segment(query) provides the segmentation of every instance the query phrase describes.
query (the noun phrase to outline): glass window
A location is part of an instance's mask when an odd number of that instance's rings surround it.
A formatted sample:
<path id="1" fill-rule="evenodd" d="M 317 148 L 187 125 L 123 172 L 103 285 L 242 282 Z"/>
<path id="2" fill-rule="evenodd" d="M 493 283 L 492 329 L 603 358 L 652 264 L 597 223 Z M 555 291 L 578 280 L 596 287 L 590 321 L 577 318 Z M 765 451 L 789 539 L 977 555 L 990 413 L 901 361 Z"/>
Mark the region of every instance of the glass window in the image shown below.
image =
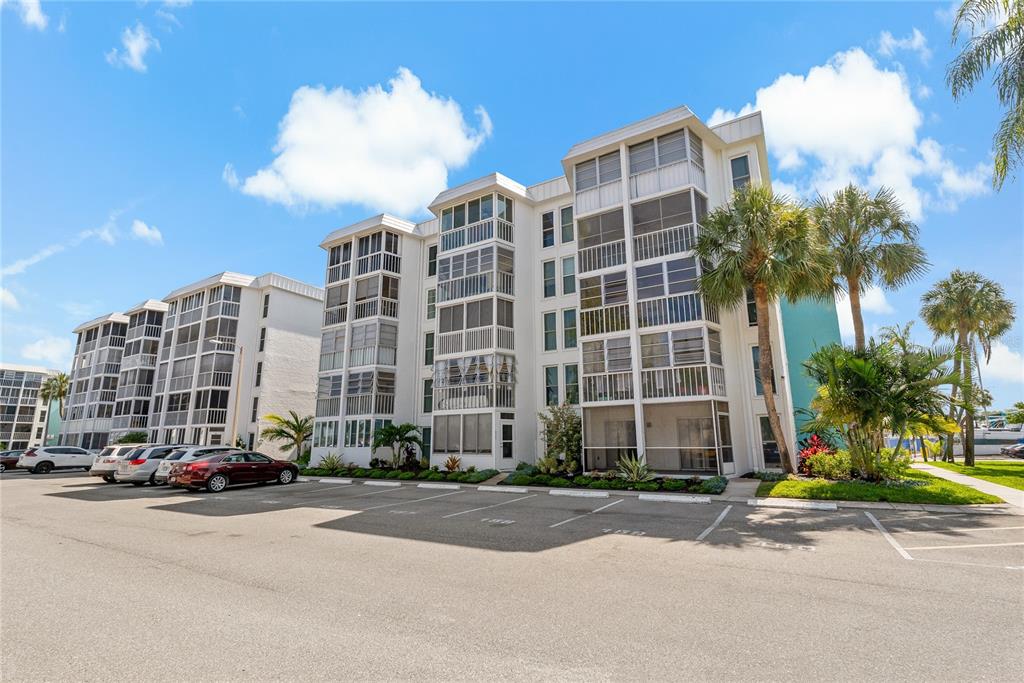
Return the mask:
<path id="1" fill-rule="evenodd" d="M 756 326 L 758 322 L 757 308 L 753 288 L 746 288 L 746 304 L 748 321 L 748 325 L 752 326 Z"/>
<path id="2" fill-rule="evenodd" d="M 673 365 L 679 366 L 703 364 L 705 361 L 703 332 L 702 328 L 689 328 L 691 329 L 676 330 L 672 332 L 672 343 Z"/>
<path id="3" fill-rule="evenodd" d="M 681 259 L 666 261 L 667 290 L 669 295 L 695 292 L 697 288 L 697 281 L 698 275 L 695 257 L 685 257 Z"/>
<path id="4" fill-rule="evenodd" d="M 557 366 L 544 367 L 545 399 L 545 404 L 549 406 L 557 406 L 559 402 L 559 392 L 558 388 L 559 374 Z"/>
<path id="5" fill-rule="evenodd" d="M 481 214 L 481 220 L 492 218 L 494 214 L 493 203 L 493 195 L 486 195 L 480 198 Z"/>
<path id="6" fill-rule="evenodd" d="M 778 445 L 771 428 L 770 422 L 767 416 L 759 416 L 759 423 L 761 435 L 763 459 L 765 467 L 772 466 L 778 467 L 781 466 L 781 459 Z"/>
<path id="7" fill-rule="evenodd" d="M 434 332 L 425 333 L 425 346 L 424 365 L 429 366 L 433 365 L 434 353 Z"/>
<path id="8" fill-rule="evenodd" d="M 552 351 L 557 349 L 557 318 L 555 312 L 548 312 L 543 314 L 543 342 L 545 351 Z"/>
<path id="9" fill-rule="evenodd" d="M 561 243 L 567 243 L 573 241 L 575 238 L 574 234 L 573 209 L 571 206 L 562 208 L 560 212 L 561 234 Z"/>
<path id="10" fill-rule="evenodd" d="M 575 168 L 575 187 L 577 192 L 596 186 L 598 184 L 597 177 L 597 159 L 587 161 L 577 164 Z"/>
<path id="11" fill-rule="evenodd" d="M 707 332 L 709 359 L 712 364 L 722 365 L 722 359 L 721 336 L 719 331 L 708 329 Z"/>
<path id="12" fill-rule="evenodd" d="M 562 259 L 562 295 L 576 293 L 576 281 L 575 256 L 570 256 Z"/>
<path id="13" fill-rule="evenodd" d="M 641 355 L 641 365 L 642 369 L 662 368 L 670 366 L 670 358 L 668 332 L 641 335 L 640 339 Z"/>
<path id="14" fill-rule="evenodd" d="M 627 282 L 625 270 L 621 272 L 603 275 L 604 305 L 609 306 L 626 303 L 627 299 Z"/>
<path id="15" fill-rule="evenodd" d="M 261 383 L 262 369 L 263 365 L 262 361 L 257 362 L 255 378 L 255 387 L 259 387 Z"/>
<path id="16" fill-rule="evenodd" d="M 423 413 L 431 413 L 433 404 L 433 379 L 425 379 L 423 382 Z"/>
<path id="17" fill-rule="evenodd" d="M 636 276 L 637 298 L 641 300 L 664 296 L 665 294 L 665 289 L 663 273 L 663 263 L 640 266 L 636 267 Z"/>
<path id="18" fill-rule="evenodd" d="M 468 202 L 467 206 L 468 208 L 468 223 L 471 224 L 478 222 L 480 219 L 480 199 L 476 199 Z"/>
<path id="19" fill-rule="evenodd" d="M 760 350 L 758 346 L 752 346 L 752 354 L 755 388 L 755 393 L 760 396 L 764 394 L 764 390 L 760 373 Z M 774 367 L 773 365 L 772 384 L 773 393 L 777 393 L 776 382 L 774 374 Z"/>
<path id="20" fill-rule="evenodd" d="M 562 311 L 563 323 L 563 348 L 569 349 L 577 347 L 577 314 L 576 309 L 566 309 Z"/>
<path id="21" fill-rule="evenodd" d="M 621 208 L 606 213 L 579 220 L 579 241 L 578 248 L 583 249 L 625 239 L 623 212 Z"/>
<path id="22" fill-rule="evenodd" d="M 651 140 L 629 147 L 630 173 L 634 174 L 653 169 L 656 165 L 655 150 L 655 142 Z"/>
<path id="23" fill-rule="evenodd" d="M 569 364 L 564 366 L 565 390 L 565 402 L 572 405 L 579 405 L 579 379 L 578 366 L 575 364 Z"/>
<path id="24" fill-rule="evenodd" d="M 497 325 L 510 328 L 514 327 L 514 314 L 513 316 L 514 307 L 512 301 L 498 298 L 497 301 Z"/>
<path id="25" fill-rule="evenodd" d="M 436 315 L 436 288 L 427 289 L 427 309 L 426 313 L 427 319 L 435 319 Z"/>
<path id="26" fill-rule="evenodd" d="M 685 129 L 672 133 L 661 136 L 657 139 L 658 155 L 658 165 L 662 166 L 686 159 Z"/>
<path id="27" fill-rule="evenodd" d="M 497 218 L 505 221 L 512 222 L 513 220 L 513 200 L 500 194 L 496 194 L 497 204 Z"/>
<path id="28" fill-rule="evenodd" d="M 453 207 L 453 227 L 457 229 L 466 225 L 466 208 L 463 203 Z"/>
<path id="29" fill-rule="evenodd" d="M 542 215 L 542 248 L 552 247 L 555 243 L 554 212 L 547 212 Z"/>
<path id="30" fill-rule="evenodd" d="M 431 245 L 428 249 L 428 276 L 435 276 L 437 273 L 437 267 L 438 245 Z"/>
<path id="31" fill-rule="evenodd" d="M 617 338 L 605 340 L 607 372 L 618 372 L 629 371 L 631 368 L 631 360 L 630 343 L 628 337 Z"/>
<path id="32" fill-rule="evenodd" d="M 556 283 L 555 260 L 543 262 L 543 297 L 547 298 L 556 296 Z"/>
<path id="33" fill-rule="evenodd" d="M 750 176 L 749 159 L 747 155 L 743 155 L 732 159 L 730 163 L 731 167 L 732 181 L 734 190 L 742 188 L 750 183 Z"/>
<path id="34" fill-rule="evenodd" d="M 619 152 L 615 151 L 601 156 L 598 160 L 599 184 L 604 184 L 621 178 L 621 170 Z"/>
<path id="35" fill-rule="evenodd" d="M 596 308 L 601 306 L 602 300 L 602 289 L 600 276 L 593 276 L 580 279 L 580 288 L 581 308 L 585 310 Z"/>
<path id="36" fill-rule="evenodd" d="M 261 327 L 260 334 L 258 346 L 258 351 L 262 353 L 265 349 L 266 335 L 266 327 Z"/>

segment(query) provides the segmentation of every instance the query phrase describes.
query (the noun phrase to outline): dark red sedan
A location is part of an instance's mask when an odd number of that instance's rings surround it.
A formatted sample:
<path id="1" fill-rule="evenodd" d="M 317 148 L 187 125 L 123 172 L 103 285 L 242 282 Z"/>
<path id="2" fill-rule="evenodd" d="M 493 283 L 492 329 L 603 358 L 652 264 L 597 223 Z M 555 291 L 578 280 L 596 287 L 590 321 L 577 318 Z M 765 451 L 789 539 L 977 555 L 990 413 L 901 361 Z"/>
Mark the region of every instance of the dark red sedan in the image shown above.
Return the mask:
<path id="1" fill-rule="evenodd" d="M 295 463 L 273 459 L 265 455 L 254 452 L 233 450 L 218 453 L 188 462 L 175 464 L 168 475 L 168 485 L 195 490 L 205 488 L 212 493 L 220 492 L 231 485 L 276 482 L 282 484 L 292 483 L 298 477 L 298 468 Z"/>

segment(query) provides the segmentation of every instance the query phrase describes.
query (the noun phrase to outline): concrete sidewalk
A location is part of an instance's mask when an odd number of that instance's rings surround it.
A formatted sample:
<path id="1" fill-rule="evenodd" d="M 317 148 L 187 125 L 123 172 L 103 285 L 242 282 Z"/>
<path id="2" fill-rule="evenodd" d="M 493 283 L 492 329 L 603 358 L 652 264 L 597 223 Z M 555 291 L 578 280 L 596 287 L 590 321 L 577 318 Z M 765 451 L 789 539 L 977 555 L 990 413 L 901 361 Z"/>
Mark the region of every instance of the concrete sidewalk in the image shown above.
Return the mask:
<path id="1" fill-rule="evenodd" d="M 913 464 L 913 468 L 956 483 L 972 487 L 983 492 L 1000 497 L 1009 504 L 1018 508 L 1024 508 L 1024 491 L 991 482 L 966 475 L 924 464 Z"/>

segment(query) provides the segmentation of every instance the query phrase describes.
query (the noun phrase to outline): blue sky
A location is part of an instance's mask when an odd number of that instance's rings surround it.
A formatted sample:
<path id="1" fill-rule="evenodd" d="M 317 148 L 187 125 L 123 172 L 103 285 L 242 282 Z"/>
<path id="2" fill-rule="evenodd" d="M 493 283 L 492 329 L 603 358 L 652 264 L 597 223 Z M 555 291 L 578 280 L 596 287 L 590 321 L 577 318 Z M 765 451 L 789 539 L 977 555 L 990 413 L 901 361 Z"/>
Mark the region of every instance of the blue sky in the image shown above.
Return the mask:
<path id="1" fill-rule="evenodd" d="M 995 194 L 988 186 L 990 137 L 1001 114 L 988 86 L 954 104 L 942 82 L 951 55 L 949 3 L 663 4 L 396 4 L 137 2 L 91 4 L 5 1 L 2 11 L 2 245 L 2 361 L 66 366 L 75 324 L 226 269 L 255 274 L 273 271 L 320 284 L 324 265 L 318 242 L 329 231 L 383 209 L 416 218 L 435 191 L 496 170 L 528 184 L 559 175 L 561 155 L 576 141 L 683 103 L 707 120 L 752 107 L 764 110 L 775 187 L 804 197 L 849 181 L 894 185 L 918 224 L 933 266 L 927 277 L 897 292 L 870 293 L 867 328 L 916 320 L 921 292 L 955 267 L 978 270 L 1001 283 L 1019 307 L 1022 300 L 1022 201 L 1019 180 Z M 1021 322 L 1017 324 L 982 375 L 998 406 L 1024 399 Z M 931 339 L 921 323 L 915 324 L 920 339 Z"/>

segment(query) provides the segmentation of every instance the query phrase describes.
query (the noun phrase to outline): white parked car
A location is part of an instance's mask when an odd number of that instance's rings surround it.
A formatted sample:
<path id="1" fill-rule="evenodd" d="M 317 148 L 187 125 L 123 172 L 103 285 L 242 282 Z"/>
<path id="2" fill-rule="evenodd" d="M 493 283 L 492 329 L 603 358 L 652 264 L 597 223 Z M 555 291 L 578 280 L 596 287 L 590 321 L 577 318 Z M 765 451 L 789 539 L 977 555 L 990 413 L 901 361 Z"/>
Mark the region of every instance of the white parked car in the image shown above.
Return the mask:
<path id="1" fill-rule="evenodd" d="M 18 468 L 28 469 L 32 472 L 45 474 L 58 469 L 69 469 L 80 468 L 90 470 L 96 456 L 83 448 L 68 446 L 46 446 L 44 447 L 30 448 L 21 455 L 17 464 Z"/>
<path id="2" fill-rule="evenodd" d="M 145 446 L 133 449 L 129 454 L 118 462 L 118 468 L 115 476 L 118 483 L 131 483 L 137 486 L 141 486 L 147 483 L 155 485 L 155 476 L 157 467 L 166 456 L 179 449 L 190 447 L 187 445 L 173 444 L 170 445 Z"/>
<path id="3" fill-rule="evenodd" d="M 115 483 L 115 478 L 120 460 L 137 448 L 150 446 L 152 444 L 137 444 L 131 444 L 115 445 L 104 448 L 96 458 L 94 463 L 90 471 L 91 476 L 101 477 L 106 482 L 111 483 Z"/>
<path id="4" fill-rule="evenodd" d="M 177 449 L 166 456 L 159 464 L 153 477 L 154 483 L 158 485 L 166 484 L 171 469 L 174 464 L 187 462 L 223 451 L 236 449 L 230 446 L 191 446 Z"/>

